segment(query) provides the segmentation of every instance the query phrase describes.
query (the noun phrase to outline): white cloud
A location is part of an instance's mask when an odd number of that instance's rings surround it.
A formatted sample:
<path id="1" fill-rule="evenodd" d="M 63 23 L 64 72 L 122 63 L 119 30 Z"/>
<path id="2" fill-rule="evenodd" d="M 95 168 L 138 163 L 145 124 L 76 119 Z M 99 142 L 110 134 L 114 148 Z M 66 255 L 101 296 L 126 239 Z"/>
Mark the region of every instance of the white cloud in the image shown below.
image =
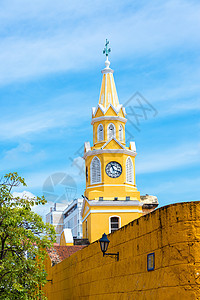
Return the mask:
<path id="1" fill-rule="evenodd" d="M 200 197 L 198 192 L 199 192 L 200 181 L 200 177 L 196 177 L 198 178 L 177 178 L 176 180 L 170 181 L 166 181 L 163 183 L 156 185 L 156 189 L 155 187 L 157 193 L 165 193 L 169 195 L 171 194 L 175 195 L 172 197 L 176 196 L 177 201 L 181 202 L 181 195 L 183 194 L 187 195 L 188 199 L 186 200 L 191 201 L 200 201 Z M 194 198 L 193 194 L 192 196 L 190 195 L 194 193 L 197 193 L 198 197 Z"/>
<path id="2" fill-rule="evenodd" d="M 54 175 L 52 174 L 60 173 L 64 173 L 67 175 L 71 176 L 77 186 L 77 187 L 84 183 L 85 183 L 85 175 L 84 173 L 85 169 L 82 158 L 75 158 L 74 161 L 68 161 L 64 167 L 63 164 L 61 168 L 52 167 L 49 168 L 44 170 L 36 171 L 31 172 L 24 175 L 28 186 L 31 189 L 40 189 L 42 194 L 43 194 L 43 186 L 48 177 Z M 78 164 L 78 166 L 75 165 Z M 79 197 L 79 195 L 76 196 Z"/>
<path id="3" fill-rule="evenodd" d="M 44 221 L 45 221 L 45 217 L 48 212 L 49 214 L 50 208 L 51 207 L 52 207 L 54 203 L 53 202 L 49 202 L 44 205 L 36 205 L 33 207 L 32 208 L 33 211 L 41 216 L 42 216 L 43 220 Z M 28 191 L 24 191 L 22 192 L 13 192 L 13 197 L 16 197 L 30 199 L 36 199 L 36 196 L 30 192 Z"/>
<path id="4" fill-rule="evenodd" d="M 32 165 L 35 163 L 40 162 L 46 158 L 45 150 L 33 151 L 33 146 L 29 143 L 20 143 L 15 147 L 9 150 L 5 151 L 4 156 L 1 157 L 0 160 L 1 171 L 12 169 L 13 170 L 14 169 L 21 168 L 25 166 Z"/>
<path id="5" fill-rule="evenodd" d="M 29 143 L 21 143 L 23 144 L 19 144 L 18 146 L 7 151 L 6 150 L 5 159 L 9 160 L 12 159 L 16 159 L 19 153 L 28 153 L 32 151 L 32 145 Z"/>
<path id="6" fill-rule="evenodd" d="M 3 36 L 0 40 L 1 53 L 0 58 L 1 69 L 0 78 L 0 84 L 5 84 L 17 80 L 32 78 L 54 72 L 77 70 L 84 68 L 90 69 L 92 64 L 97 64 L 102 58 L 101 53 L 97 53 L 102 47 L 102 42 L 107 35 L 112 38 L 113 54 L 114 57 L 121 57 L 132 54 L 133 56 L 154 54 L 161 51 L 167 51 L 178 46 L 190 47 L 199 44 L 199 34 L 198 29 L 200 25 L 199 15 L 200 7 L 198 3 L 183 1 L 163 1 L 156 5 L 151 3 L 143 5 L 139 9 L 133 6 L 129 0 L 122 4 L 114 2 L 100 1 L 93 2 L 89 1 L 83 4 L 79 2 L 67 3 L 64 1 L 58 4 L 52 1 L 41 2 L 37 1 L 32 4 L 26 1 L 21 1 L 21 6 L 18 1 L 13 1 L 13 5 L 4 3 L 4 8 L 1 13 L 4 17 L 3 21 L 6 27 L 11 23 L 10 34 L 5 37 Z M 24 28 L 23 20 L 29 21 L 28 26 L 27 33 Z M 12 5 L 13 9 L 9 10 Z"/>
<path id="7" fill-rule="evenodd" d="M 7 139 L 12 138 L 16 136 L 20 136 L 28 133 L 40 131 L 57 126 L 57 120 L 62 126 L 63 118 L 61 123 L 61 118 L 58 118 L 59 112 L 57 112 L 57 117 L 56 115 L 50 116 L 49 112 L 38 112 L 38 113 L 34 115 L 24 116 L 20 117 L 22 118 L 15 118 L 6 123 L 4 119 L 0 121 L 0 125 L 2 129 L 0 133 L 0 138 L 3 139 Z M 60 117 L 62 117 L 62 112 Z"/>
<path id="8" fill-rule="evenodd" d="M 168 148 L 163 151 L 162 152 L 160 148 L 159 151 L 160 152 L 156 152 L 148 154 L 143 154 L 143 157 L 137 159 L 137 164 L 136 173 L 140 174 L 157 172 L 169 170 L 176 169 L 180 167 L 200 163 L 200 144 L 191 144 L 187 143 L 180 146 Z"/>
<path id="9" fill-rule="evenodd" d="M 31 133 L 35 133 L 48 130 L 54 128 L 62 127 L 63 128 L 67 126 L 71 127 L 76 126 L 82 122 L 84 118 L 88 117 L 88 110 L 85 105 L 85 97 L 87 96 L 77 92 L 78 93 L 71 93 L 65 94 L 55 99 L 50 99 L 43 103 L 30 104 L 29 108 L 23 113 L 20 112 L 16 113 L 18 109 L 14 109 L 12 115 L 10 114 L 2 115 L 0 122 L 0 140 L 5 140 L 26 135 Z M 77 106 L 77 102 L 82 98 L 81 104 Z M 81 118 L 79 117 L 81 114 Z"/>
<path id="10" fill-rule="evenodd" d="M 37 197 L 30 192 L 28 191 L 24 191 L 22 192 L 13 192 L 13 197 L 25 198 L 30 199 L 34 199 Z"/>

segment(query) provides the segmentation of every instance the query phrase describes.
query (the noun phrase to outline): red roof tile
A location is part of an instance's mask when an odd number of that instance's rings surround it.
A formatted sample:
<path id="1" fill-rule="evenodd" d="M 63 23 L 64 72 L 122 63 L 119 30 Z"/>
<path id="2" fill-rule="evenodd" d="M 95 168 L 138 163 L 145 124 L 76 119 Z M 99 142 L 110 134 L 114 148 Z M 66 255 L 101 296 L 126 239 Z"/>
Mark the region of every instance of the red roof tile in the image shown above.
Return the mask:
<path id="1" fill-rule="evenodd" d="M 86 246 L 81 245 L 67 246 L 58 246 L 54 244 L 54 245 L 51 249 L 47 249 L 47 251 L 52 262 L 52 265 L 54 265 L 58 263 L 72 255 L 72 254 L 85 247 Z"/>

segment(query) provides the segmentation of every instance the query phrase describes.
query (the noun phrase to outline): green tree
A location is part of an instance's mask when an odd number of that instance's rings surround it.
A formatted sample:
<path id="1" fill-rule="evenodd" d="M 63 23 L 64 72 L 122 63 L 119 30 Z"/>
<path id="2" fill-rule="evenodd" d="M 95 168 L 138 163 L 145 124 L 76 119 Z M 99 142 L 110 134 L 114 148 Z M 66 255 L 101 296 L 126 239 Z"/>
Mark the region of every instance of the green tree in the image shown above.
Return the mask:
<path id="1" fill-rule="evenodd" d="M 52 244 L 55 240 L 55 231 L 52 225 L 44 223 L 39 215 L 33 212 L 31 209 L 34 205 L 43 205 L 47 202 L 44 197 L 37 197 L 32 199 L 24 197 L 12 197 L 13 189 L 21 185 L 26 186 L 25 180 L 16 173 L 8 173 L 0 181 L 0 299 L 10 300 L 29 299 L 45 299 L 42 292 L 41 288 L 46 282 L 46 277 L 47 275 L 44 269 L 44 262 L 46 255 L 46 248 L 52 246 Z"/>

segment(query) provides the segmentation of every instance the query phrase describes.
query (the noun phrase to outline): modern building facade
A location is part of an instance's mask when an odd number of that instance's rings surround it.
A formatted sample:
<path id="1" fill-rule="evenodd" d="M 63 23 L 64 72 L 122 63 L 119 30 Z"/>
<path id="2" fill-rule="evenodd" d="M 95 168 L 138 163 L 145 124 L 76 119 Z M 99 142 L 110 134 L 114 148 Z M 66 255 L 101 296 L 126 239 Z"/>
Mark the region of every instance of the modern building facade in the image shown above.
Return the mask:
<path id="1" fill-rule="evenodd" d="M 64 226 L 63 217 L 63 212 L 66 206 L 66 204 L 59 203 L 55 203 L 53 207 L 50 208 L 50 212 L 46 215 L 46 222 L 51 224 L 54 226 L 56 233 L 56 242 L 59 243 L 60 243 L 60 237 L 63 230 L 63 224 Z"/>
<path id="2" fill-rule="evenodd" d="M 81 211 L 83 202 L 83 198 L 77 198 L 79 199 L 75 199 L 72 203 L 67 206 L 63 212 L 63 215 L 64 229 L 71 229 L 73 238 L 82 238 L 82 222 Z"/>

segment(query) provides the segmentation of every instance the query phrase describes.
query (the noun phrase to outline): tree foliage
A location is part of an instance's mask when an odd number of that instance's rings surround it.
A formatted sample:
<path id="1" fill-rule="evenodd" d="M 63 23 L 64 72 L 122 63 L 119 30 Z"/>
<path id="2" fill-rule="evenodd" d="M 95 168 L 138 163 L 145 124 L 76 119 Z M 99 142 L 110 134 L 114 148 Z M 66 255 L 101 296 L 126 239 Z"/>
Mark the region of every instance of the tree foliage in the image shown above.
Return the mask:
<path id="1" fill-rule="evenodd" d="M 44 269 L 44 262 L 46 255 L 46 248 L 51 246 L 55 239 L 55 231 L 52 225 L 43 223 L 42 218 L 30 209 L 35 205 L 43 205 L 47 202 L 44 197 L 29 198 L 25 197 L 13 197 L 12 193 L 13 189 L 21 185 L 26 186 L 25 180 L 16 173 L 8 173 L 0 181 L 0 299 L 8 300 L 9 299 L 17 300 L 22 299 L 44 299 L 41 288 L 46 282 L 46 277 L 47 275 Z"/>

